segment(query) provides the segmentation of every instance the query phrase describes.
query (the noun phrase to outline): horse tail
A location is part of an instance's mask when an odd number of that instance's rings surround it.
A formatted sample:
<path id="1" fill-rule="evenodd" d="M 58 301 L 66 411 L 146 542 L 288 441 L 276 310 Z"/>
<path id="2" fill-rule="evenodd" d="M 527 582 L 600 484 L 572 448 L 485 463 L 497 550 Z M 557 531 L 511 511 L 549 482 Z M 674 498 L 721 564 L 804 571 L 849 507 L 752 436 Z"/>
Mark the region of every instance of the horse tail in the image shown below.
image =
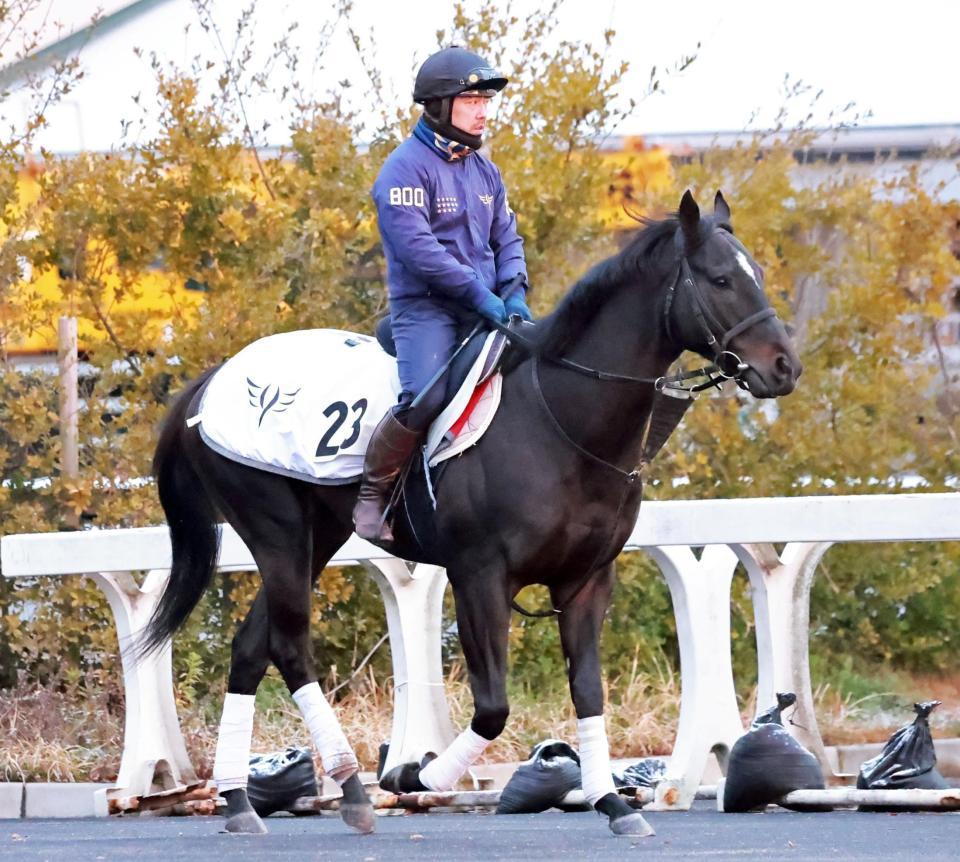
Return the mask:
<path id="1" fill-rule="evenodd" d="M 165 643 L 185 621 L 208 587 L 216 567 L 220 545 L 220 529 L 217 523 L 217 511 L 204 489 L 199 475 L 187 456 L 183 442 L 188 410 L 196 394 L 218 368 L 211 368 L 190 383 L 173 403 L 162 425 L 152 467 L 161 504 L 168 522 L 172 549 L 172 564 L 168 583 L 142 635 L 137 648 L 140 657 L 145 657 Z"/>

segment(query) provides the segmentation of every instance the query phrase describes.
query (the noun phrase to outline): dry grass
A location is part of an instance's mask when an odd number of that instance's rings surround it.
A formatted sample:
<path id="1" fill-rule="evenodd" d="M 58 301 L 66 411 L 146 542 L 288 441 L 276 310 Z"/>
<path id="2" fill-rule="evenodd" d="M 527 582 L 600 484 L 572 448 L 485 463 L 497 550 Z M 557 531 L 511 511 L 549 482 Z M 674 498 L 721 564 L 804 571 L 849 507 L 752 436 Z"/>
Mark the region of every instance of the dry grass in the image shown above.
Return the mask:
<path id="1" fill-rule="evenodd" d="M 60 689 L 23 685 L 16 689 L 0 692 L 0 781 L 112 781 L 117 775 L 122 745 L 123 711 L 117 692 L 93 694 L 80 688 Z M 665 662 L 655 676 L 633 671 L 608 683 L 610 743 L 613 757 L 627 757 L 670 752 L 676 725 L 679 683 Z M 549 736 L 576 741 L 576 719 L 568 697 L 559 694 L 545 702 L 536 698 L 515 697 L 507 729 L 486 752 L 485 762 L 504 762 L 526 759 L 533 744 Z M 365 769 L 375 768 L 380 743 L 390 738 L 393 703 L 392 682 L 379 682 L 370 671 L 355 680 L 336 707 L 345 731 Z M 292 699 L 278 692 L 278 686 L 267 685 L 258 700 L 252 750 L 269 752 L 291 745 L 308 745 L 308 735 Z M 180 722 L 190 758 L 201 777 L 210 777 L 215 749 L 219 704 L 179 703 Z M 472 714 L 472 699 L 460 665 L 454 665 L 446 681 L 446 691 L 454 726 L 466 727 Z"/>
<path id="2" fill-rule="evenodd" d="M 113 693 L 105 691 L 87 696 L 81 701 L 76 694 L 51 688 L 22 685 L 17 689 L 0 692 L 0 781 L 110 781 L 118 771 L 123 735 L 123 708 Z"/>
<path id="3" fill-rule="evenodd" d="M 123 725 L 122 695 L 117 690 L 23 686 L 0 693 L 0 781 L 110 781 L 116 778 L 122 745 Z M 670 753 L 675 735 L 679 708 L 679 680 L 665 660 L 650 674 L 634 668 L 607 683 L 609 736 L 612 756 L 627 758 Z M 534 743 L 550 737 L 576 741 L 576 719 L 568 697 L 560 693 L 552 697 L 515 695 L 507 729 L 486 752 L 485 762 L 505 762 L 525 759 Z M 379 744 L 389 738 L 392 724 L 392 684 L 377 680 L 369 671 L 352 682 L 348 692 L 337 707 L 344 729 L 365 769 L 376 767 Z M 817 711 L 821 731 L 828 744 L 886 740 L 892 731 L 910 719 L 901 706 L 894 710 L 878 708 L 879 699 L 872 696 L 853 700 L 824 685 L 817 693 Z M 252 750 L 264 752 L 308 743 L 307 733 L 295 705 L 275 679 L 266 685 L 258 700 Z M 181 703 L 178 708 L 189 755 L 201 777 L 209 777 L 215 749 L 220 700 L 215 703 Z M 947 707 L 960 699 L 960 680 L 918 680 L 918 689 L 945 701 L 934 722 L 936 736 L 957 735 L 960 715 Z M 460 665 L 453 666 L 445 687 L 455 727 L 466 727 L 473 711 L 470 693 Z M 752 716 L 752 704 L 747 703 L 744 718 Z"/>
<path id="4" fill-rule="evenodd" d="M 829 685 L 821 685 L 815 693 L 816 708 L 821 734 L 826 745 L 842 745 L 873 742 L 886 742 L 894 730 L 912 721 L 915 716 L 910 705 L 912 701 L 939 700 L 943 703 L 931 716 L 930 723 L 933 738 L 960 737 L 960 677 L 949 677 L 912 677 L 909 682 L 909 694 L 901 691 L 878 692 L 858 697 L 842 694 Z"/>

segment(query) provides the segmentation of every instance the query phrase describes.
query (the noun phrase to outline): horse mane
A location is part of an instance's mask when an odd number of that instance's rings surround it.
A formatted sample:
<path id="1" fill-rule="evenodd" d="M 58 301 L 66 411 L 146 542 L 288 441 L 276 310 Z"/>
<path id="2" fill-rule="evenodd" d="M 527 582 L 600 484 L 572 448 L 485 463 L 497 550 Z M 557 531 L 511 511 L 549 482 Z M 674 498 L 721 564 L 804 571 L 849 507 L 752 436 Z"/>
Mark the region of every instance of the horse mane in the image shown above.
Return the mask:
<path id="1" fill-rule="evenodd" d="M 643 225 L 622 250 L 592 267 L 573 286 L 561 300 L 553 312 L 539 324 L 542 334 L 538 340 L 540 352 L 561 355 L 580 335 L 585 325 L 589 324 L 611 293 L 629 280 L 637 282 L 657 272 L 662 265 L 662 249 L 669 243 L 671 247 L 679 224 L 676 214 L 657 220 L 639 216 L 632 216 Z"/>

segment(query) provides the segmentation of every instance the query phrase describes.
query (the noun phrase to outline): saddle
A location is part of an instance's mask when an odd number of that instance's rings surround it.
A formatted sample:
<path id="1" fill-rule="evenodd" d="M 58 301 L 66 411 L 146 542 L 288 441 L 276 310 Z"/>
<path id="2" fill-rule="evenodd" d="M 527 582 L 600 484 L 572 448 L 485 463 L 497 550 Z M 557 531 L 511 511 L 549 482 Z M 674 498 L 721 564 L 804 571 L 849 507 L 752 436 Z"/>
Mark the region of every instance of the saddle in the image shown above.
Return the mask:
<path id="1" fill-rule="evenodd" d="M 467 345 L 456 357 L 450 367 L 447 388 L 448 394 L 458 393 L 484 346 L 488 334 L 488 330 L 481 330 L 473 334 Z M 477 387 L 487 381 L 495 372 L 499 366 L 509 342 L 505 334 L 498 330 L 487 354 L 477 382 Z M 397 354 L 392 331 L 391 318 L 385 315 L 377 324 L 375 330 L 375 337 L 382 349 L 390 356 L 396 358 Z"/>
<path id="2" fill-rule="evenodd" d="M 500 402 L 502 379 L 498 372 L 510 342 L 505 331 L 490 332 L 482 329 L 473 335 L 451 364 L 449 371 L 446 406 L 430 427 L 422 457 L 415 457 L 404 472 L 396 488 L 390 509 L 395 540 L 390 550 L 406 559 L 439 564 L 441 560 L 436 551 L 438 537 L 434 520 L 436 501 L 434 490 L 449 460 L 476 443 L 489 425 Z M 389 316 L 380 320 L 375 331 L 377 341 L 386 354 L 396 357 Z"/>

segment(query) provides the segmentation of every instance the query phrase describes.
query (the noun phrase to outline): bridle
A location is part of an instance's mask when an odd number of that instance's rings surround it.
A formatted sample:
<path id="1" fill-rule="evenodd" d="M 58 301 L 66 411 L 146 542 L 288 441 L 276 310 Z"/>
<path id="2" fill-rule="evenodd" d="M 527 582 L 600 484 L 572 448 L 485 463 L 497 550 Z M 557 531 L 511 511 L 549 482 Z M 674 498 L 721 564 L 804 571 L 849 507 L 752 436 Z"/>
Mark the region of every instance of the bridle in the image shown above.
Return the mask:
<path id="1" fill-rule="evenodd" d="M 714 356 L 713 364 L 692 373 L 709 378 L 706 383 L 689 388 L 672 386 L 679 375 L 660 379 L 658 390 L 665 388 L 678 388 L 690 392 L 697 392 L 717 384 L 712 378 L 715 373 L 720 379 L 734 379 L 743 387 L 742 378 L 750 366 L 728 347 L 732 339 L 759 323 L 777 315 L 775 310 L 769 306 L 746 317 L 725 331 L 710 309 L 684 255 L 680 259 L 678 275 L 668 292 L 664 308 L 664 323 L 668 338 L 675 342 L 670 314 L 677 292 L 678 285 L 682 285 L 691 293 L 694 316 Z M 718 339 L 714 332 L 721 332 Z"/>
<path id="2" fill-rule="evenodd" d="M 510 341 L 531 353 L 536 361 L 541 360 L 602 381 L 641 384 L 652 384 L 657 392 L 667 391 L 676 396 L 691 398 L 700 392 L 713 387 L 719 388 L 725 380 L 734 380 L 743 388 L 747 388 L 742 379 L 751 366 L 728 347 L 732 339 L 759 323 L 777 315 L 775 310 L 769 306 L 752 314 L 725 330 L 710 309 L 684 254 L 679 257 L 678 272 L 668 291 L 663 312 L 665 330 L 669 339 L 677 344 L 671 314 L 680 286 L 690 293 L 694 316 L 708 346 L 714 354 L 713 364 L 654 378 L 629 375 L 595 369 L 561 356 L 553 356 L 539 351 L 536 346 L 518 334 L 517 330 L 501 324 L 492 324 L 507 335 Z M 703 382 L 693 384 L 689 382 L 699 379 Z"/>

